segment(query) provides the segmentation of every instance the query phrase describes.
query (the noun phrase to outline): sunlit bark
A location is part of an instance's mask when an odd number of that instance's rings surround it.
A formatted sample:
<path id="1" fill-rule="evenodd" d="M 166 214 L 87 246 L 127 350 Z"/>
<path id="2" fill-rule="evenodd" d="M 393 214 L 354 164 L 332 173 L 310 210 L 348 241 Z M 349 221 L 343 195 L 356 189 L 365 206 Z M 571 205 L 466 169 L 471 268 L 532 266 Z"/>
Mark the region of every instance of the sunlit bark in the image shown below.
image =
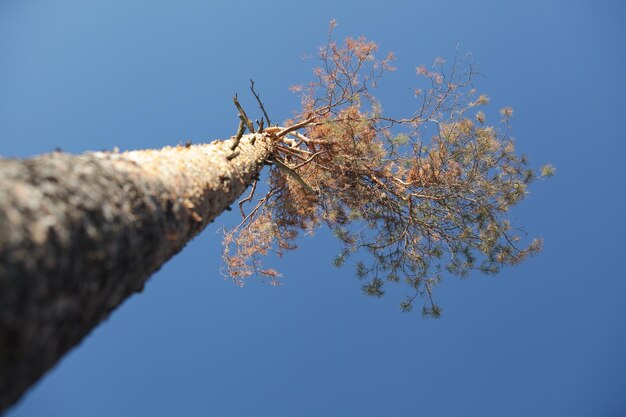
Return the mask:
<path id="1" fill-rule="evenodd" d="M 235 151 L 231 150 L 233 140 L 215 142 L 207 145 L 183 146 L 118 153 L 99 152 L 76 155 L 53 153 L 26 160 L 0 160 L 0 411 L 16 401 L 20 395 L 130 295 L 141 290 L 149 276 L 236 200 L 258 175 L 272 148 L 271 140 L 259 134 L 251 144 L 252 135 L 245 135 Z"/>

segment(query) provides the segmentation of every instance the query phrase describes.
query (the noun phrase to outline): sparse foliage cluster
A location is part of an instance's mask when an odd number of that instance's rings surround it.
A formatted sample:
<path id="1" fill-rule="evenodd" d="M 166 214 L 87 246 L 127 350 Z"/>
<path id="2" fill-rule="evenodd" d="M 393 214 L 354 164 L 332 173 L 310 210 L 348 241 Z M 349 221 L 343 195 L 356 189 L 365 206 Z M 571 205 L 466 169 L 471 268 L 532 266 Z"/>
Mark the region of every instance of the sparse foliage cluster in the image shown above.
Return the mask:
<path id="1" fill-rule="evenodd" d="M 363 38 L 347 38 L 340 44 L 333 39 L 332 24 L 328 44 L 321 49 L 313 83 L 292 88 L 302 96 L 302 109 L 284 128 L 266 127 L 268 133 L 282 131 L 270 161 L 269 190 L 253 207 L 239 226 L 225 234 L 225 260 L 228 274 L 241 284 L 253 273 L 277 283 L 281 274 L 262 266 L 261 257 L 271 252 L 280 255 L 295 248 L 295 238 L 324 225 L 328 226 L 344 246 L 334 262 L 340 267 L 348 257 L 358 252 L 368 252 L 369 262 L 356 262 L 356 273 L 367 295 L 382 296 L 388 282 L 405 282 L 409 290 L 399 307 L 404 311 L 411 311 L 419 295 L 425 296 L 422 310 L 425 315 L 439 316 L 441 309 L 434 301 L 433 292 L 445 271 L 464 277 L 473 269 L 493 275 L 503 266 L 517 264 L 541 249 L 541 240 L 524 240 L 524 233 L 509 222 L 507 212 L 527 195 L 527 187 L 536 177 L 525 157 L 517 155 L 508 131 L 513 110 L 507 107 L 500 111 L 501 119 L 496 126 L 488 124 L 484 109 L 490 99 L 474 90 L 472 67 L 463 68 L 463 59 L 456 58 L 449 64 L 438 58 L 430 69 L 420 65 L 416 71 L 425 87 L 415 90 L 416 111 L 402 118 L 388 117 L 372 93 L 378 79 L 391 70 L 392 54 L 381 60 L 376 59 L 377 45 Z M 552 175 L 553 167 L 542 167 L 542 175 Z"/>

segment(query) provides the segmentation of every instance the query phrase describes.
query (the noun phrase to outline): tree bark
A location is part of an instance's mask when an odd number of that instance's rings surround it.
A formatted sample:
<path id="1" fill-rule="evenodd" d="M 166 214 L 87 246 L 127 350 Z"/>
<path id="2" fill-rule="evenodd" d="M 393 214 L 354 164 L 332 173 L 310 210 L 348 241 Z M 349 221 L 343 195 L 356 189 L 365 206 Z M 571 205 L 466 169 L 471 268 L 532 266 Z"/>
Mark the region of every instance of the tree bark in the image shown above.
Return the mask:
<path id="1" fill-rule="evenodd" d="M 131 294 L 141 291 L 148 277 L 237 199 L 258 175 L 272 151 L 272 142 L 267 136 L 245 135 L 233 153 L 231 140 L 214 142 L 207 145 L 182 146 L 120 153 L 99 152 L 76 155 L 53 153 L 26 160 L 0 160 L 0 413 L 14 402 L 37 380 Z"/>

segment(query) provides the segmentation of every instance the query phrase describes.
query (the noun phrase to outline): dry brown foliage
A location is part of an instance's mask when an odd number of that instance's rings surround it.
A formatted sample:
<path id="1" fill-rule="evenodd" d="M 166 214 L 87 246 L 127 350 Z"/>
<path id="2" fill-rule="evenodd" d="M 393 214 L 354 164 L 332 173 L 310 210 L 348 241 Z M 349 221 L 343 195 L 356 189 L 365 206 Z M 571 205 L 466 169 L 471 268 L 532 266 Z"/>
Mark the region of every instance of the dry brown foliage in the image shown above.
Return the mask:
<path id="1" fill-rule="evenodd" d="M 462 68 L 463 60 L 457 58 L 448 66 L 438 58 L 430 70 L 421 65 L 416 71 L 427 86 L 415 90 L 418 109 L 406 118 L 392 118 L 383 114 L 382 107 L 372 94 L 377 80 L 392 69 L 393 54 L 382 60 L 375 59 L 378 45 L 364 38 L 346 38 L 341 44 L 334 40 L 331 29 L 327 45 L 320 50 L 319 65 L 314 71 L 315 80 L 308 85 L 292 87 L 302 98 L 302 110 L 283 127 L 268 127 L 265 132 L 278 133 L 269 180 L 269 191 L 244 218 L 239 226 L 225 234 L 225 260 L 228 274 L 240 284 L 253 274 L 269 278 L 272 283 L 279 282 L 280 275 L 276 270 L 262 268 L 259 257 L 273 252 L 279 255 L 296 247 L 294 242 L 297 237 L 322 225 L 328 226 L 344 246 L 334 263 L 340 267 L 348 256 L 363 250 L 371 255 L 369 263 L 356 262 L 357 277 L 366 280 L 363 289 L 366 294 L 382 297 L 387 282 L 406 282 L 411 291 L 400 305 L 403 311 L 411 311 L 418 295 L 425 296 L 423 314 L 439 316 L 441 310 L 433 300 L 433 287 L 438 284 L 444 271 L 463 276 L 475 268 L 489 274 L 498 272 L 501 266 L 516 264 L 540 250 L 542 241 L 536 239 L 522 244 L 524 233 L 512 226 L 506 217 L 507 211 L 527 195 L 527 187 L 536 177 L 524 157 L 516 155 L 508 124 L 513 112 L 511 108 L 501 109 L 502 121 L 498 127 L 487 125 L 482 108 L 490 102 L 487 96 L 478 94 L 472 84 L 472 67 Z M 549 166 L 542 173 L 552 173 Z"/>

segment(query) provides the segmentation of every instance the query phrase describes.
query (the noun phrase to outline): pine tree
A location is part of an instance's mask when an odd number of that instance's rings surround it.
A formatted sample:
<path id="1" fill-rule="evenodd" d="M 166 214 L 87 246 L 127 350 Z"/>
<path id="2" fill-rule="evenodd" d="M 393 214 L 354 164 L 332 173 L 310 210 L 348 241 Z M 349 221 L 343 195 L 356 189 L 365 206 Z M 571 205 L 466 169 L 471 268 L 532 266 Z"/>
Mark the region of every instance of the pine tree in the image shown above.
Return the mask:
<path id="1" fill-rule="evenodd" d="M 240 123 L 237 134 L 225 141 L 129 152 L 97 152 L 75 156 L 57 152 L 26 160 L 0 160 L 0 410 L 4 410 L 127 297 L 141 290 L 148 277 L 251 187 L 251 193 L 239 203 L 243 219 L 240 225 L 224 234 L 224 258 L 229 275 L 239 284 L 256 275 L 277 283 L 281 276 L 277 270 L 264 267 L 260 256 L 273 252 L 280 254 L 295 248 L 296 237 L 326 224 L 344 246 L 334 263 L 341 267 L 348 257 L 363 250 L 371 261 L 354 264 L 365 294 L 381 297 L 388 283 L 406 283 L 410 293 L 400 303 L 401 310 L 410 312 L 422 294 L 422 314 L 438 317 L 441 312 L 432 295 L 444 272 L 465 276 L 473 269 L 495 274 L 501 266 L 516 264 L 540 250 L 540 239 L 523 243 L 524 235 L 505 218 L 508 210 L 527 195 L 527 187 L 536 177 L 524 156 L 517 156 L 508 132 L 512 108 L 501 109 L 501 127 L 488 126 L 483 108 L 490 101 L 474 89 L 472 67 L 464 71 L 458 58 L 447 69 L 443 60 L 437 60 L 431 69 L 421 66 L 416 73 L 426 81 L 425 88 L 414 91 L 418 106 L 407 118 L 387 117 L 373 94 L 378 79 L 392 68 L 393 55 L 376 60 L 377 44 L 364 38 L 336 42 L 332 36 L 321 52 L 313 83 L 292 88 L 302 96 L 302 110 L 281 126 L 272 124 L 253 84 L 251 89 L 264 115 L 255 126 L 235 97 Z M 259 198 L 255 196 L 259 174 L 269 164 L 268 191 Z M 553 175 L 554 169 L 548 165 L 540 170 L 543 176 Z M 246 215 L 246 202 L 253 207 Z"/>

